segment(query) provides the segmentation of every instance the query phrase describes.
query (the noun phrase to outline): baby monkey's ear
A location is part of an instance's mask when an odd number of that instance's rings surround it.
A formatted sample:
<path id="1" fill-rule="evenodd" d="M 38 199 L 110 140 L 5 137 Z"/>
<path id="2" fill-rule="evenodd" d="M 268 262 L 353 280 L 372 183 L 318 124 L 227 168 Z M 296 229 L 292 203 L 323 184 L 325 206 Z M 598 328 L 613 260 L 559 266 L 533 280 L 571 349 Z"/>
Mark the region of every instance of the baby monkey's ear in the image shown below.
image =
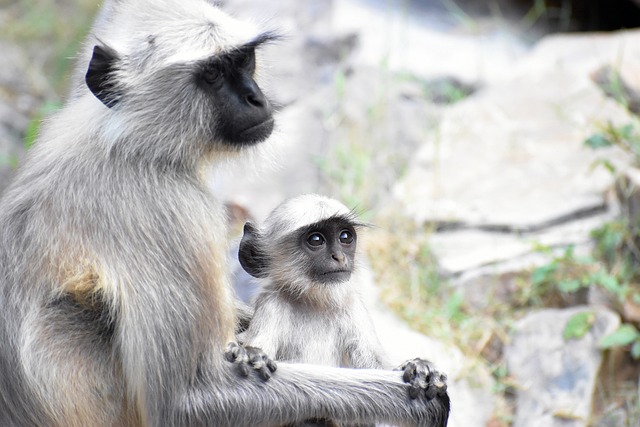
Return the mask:
<path id="1" fill-rule="evenodd" d="M 240 264 L 247 273 L 256 278 L 264 278 L 268 277 L 269 271 L 269 264 L 267 255 L 264 252 L 261 243 L 259 230 L 251 223 L 247 222 L 244 226 L 243 236 L 240 243 L 238 256 Z"/>

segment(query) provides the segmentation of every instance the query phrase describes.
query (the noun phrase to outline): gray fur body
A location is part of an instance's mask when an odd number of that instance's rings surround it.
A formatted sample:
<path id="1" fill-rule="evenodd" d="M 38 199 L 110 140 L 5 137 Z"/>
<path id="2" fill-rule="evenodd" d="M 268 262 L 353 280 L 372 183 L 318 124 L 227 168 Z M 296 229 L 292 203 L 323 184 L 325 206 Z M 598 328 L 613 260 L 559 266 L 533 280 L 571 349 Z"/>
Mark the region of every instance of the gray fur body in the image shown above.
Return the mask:
<path id="1" fill-rule="evenodd" d="M 117 51 L 122 59 L 113 78 L 124 94 L 115 108 L 108 108 L 76 81 L 72 99 L 43 125 L 40 137 L 16 179 L 0 203 L 0 426 L 271 426 L 317 417 L 370 421 L 375 420 L 429 426 L 441 425 L 448 412 L 448 399 L 411 399 L 398 371 L 358 370 L 283 364 L 267 383 L 254 374 L 243 379 L 223 355 L 228 342 L 234 340 L 236 314 L 227 275 L 225 218 L 221 206 L 210 193 L 204 178 L 206 168 L 241 151 L 218 142 L 214 124 L 219 107 L 193 85 L 193 63 L 243 44 L 257 35 L 252 27 L 228 17 L 204 0 L 113 1 L 90 36 L 89 43 L 103 42 Z"/>

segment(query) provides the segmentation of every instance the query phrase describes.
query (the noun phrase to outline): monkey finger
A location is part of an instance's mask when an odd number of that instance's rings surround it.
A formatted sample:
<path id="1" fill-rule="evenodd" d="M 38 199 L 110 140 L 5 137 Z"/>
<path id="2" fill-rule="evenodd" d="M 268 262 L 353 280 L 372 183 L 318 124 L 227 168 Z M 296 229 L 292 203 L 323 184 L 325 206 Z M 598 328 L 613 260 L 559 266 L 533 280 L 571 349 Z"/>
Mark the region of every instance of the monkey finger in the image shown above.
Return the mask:
<path id="1" fill-rule="evenodd" d="M 277 370 L 277 366 L 276 362 L 270 359 L 267 359 L 266 364 L 266 365 L 270 372 L 274 372 Z"/>
<path id="2" fill-rule="evenodd" d="M 234 362 L 239 358 L 239 355 L 243 353 L 243 349 L 237 344 L 232 342 L 228 344 L 227 348 L 224 353 L 225 357 L 228 361 L 233 363 Z"/>
<path id="3" fill-rule="evenodd" d="M 396 368 L 393 369 L 396 370 L 402 370 L 402 371 L 406 370 L 407 367 L 410 362 L 411 364 L 411 360 L 404 361 L 401 365 Z"/>
<path id="4" fill-rule="evenodd" d="M 408 383 L 413 381 L 416 376 L 417 372 L 417 367 L 415 363 L 409 361 L 402 365 L 403 373 L 403 381 Z"/>
<path id="5" fill-rule="evenodd" d="M 435 388 L 438 395 L 443 395 L 446 393 L 447 389 L 447 382 L 446 384 L 447 376 L 444 374 L 436 374 L 438 375 L 434 375 L 434 379 L 431 382 Z"/>
<path id="6" fill-rule="evenodd" d="M 409 397 L 412 399 L 416 399 L 420 394 L 421 389 L 420 387 L 415 385 L 411 385 L 409 388 Z"/>
<path id="7" fill-rule="evenodd" d="M 434 370 L 430 370 L 427 375 L 425 379 L 426 383 L 425 384 L 428 394 L 433 396 L 438 395 L 442 395 L 446 393 L 447 387 L 447 375 Z"/>
<path id="8" fill-rule="evenodd" d="M 226 360 L 232 363 L 235 363 L 238 359 L 238 355 L 236 352 L 230 351 L 229 352 L 225 352 L 225 356 Z"/>
<path id="9" fill-rule="evenodd" d="M 258 372 L 262 379 L 266 381 L 270 379 L 271 377 L 271 371 L 265 366 L 258 370 Z"/>
<path id="10" fill-rule="evenodd" d="M 433 384 L 430 384 L 426 387 L 425 391 L 425 395 L 428 401 L 432 399 L 438 395 L 438 389 Z"/>
<path id="11" fill-rule="evenodd" d="M 261 358 L 263 362 L 271 372 L 273 372 L 277 369 L 277 365 L 274 360 L 271 359 L 267 354 L 263 353 L 262 352 L 261 357 Z"/>
<path id="12" fill-rule="evenodd" d="M 248 377 L 250 372 L 250 370 L 246 363 L 238 363 L 237 365 L 240 373 L 243 377 Z"/>

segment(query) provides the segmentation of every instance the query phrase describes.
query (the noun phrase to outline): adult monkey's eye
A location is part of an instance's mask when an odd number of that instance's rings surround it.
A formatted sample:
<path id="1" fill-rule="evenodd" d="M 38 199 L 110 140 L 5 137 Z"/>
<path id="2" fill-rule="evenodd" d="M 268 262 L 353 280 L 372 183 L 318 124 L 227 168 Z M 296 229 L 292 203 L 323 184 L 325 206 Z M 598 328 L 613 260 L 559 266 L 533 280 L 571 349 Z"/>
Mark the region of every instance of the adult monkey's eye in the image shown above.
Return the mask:
<path id="1" fill-rule="evenodd" d="M 311 246 L 317 247 L 322 245 L 326 242 L 324 238 L 321 234 L 316 232 L 309 235 L 307 239 L 307 243 Z"/>
<path id="2" fill-rule="evenodd" d="M 214 63 L 209 63 L 203 71 L 201 75 L 205 82 L 213 85 L 221 83 L 224 77 L 224 73 L 223 68 L 220 64 Z"/>
<path id="3" fill-rule="evenodd" d="M 353 235 L 350 231 L 345 229 L 341 231 L 339 237 L 339 241 L 344 244 L 349 244 L 353 243 L 354 239 Z"/>

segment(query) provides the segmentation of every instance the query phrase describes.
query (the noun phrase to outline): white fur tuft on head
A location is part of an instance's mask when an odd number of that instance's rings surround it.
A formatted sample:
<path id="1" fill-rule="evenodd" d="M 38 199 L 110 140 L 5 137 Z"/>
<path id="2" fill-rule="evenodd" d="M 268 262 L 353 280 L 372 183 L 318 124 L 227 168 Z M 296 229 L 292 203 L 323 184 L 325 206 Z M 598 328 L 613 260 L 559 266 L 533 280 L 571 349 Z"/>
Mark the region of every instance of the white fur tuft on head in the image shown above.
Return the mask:
<path id="1" fill-rule="evenodd" d="M 314 224 L 331 217 L 338 216 L 350 216 L 354 213 L 338 200 L 316 194 L 305 194 L 287 200 L 274 209 L 265 221 L 264 226 L 264 230 L 273 230 L 283 234 L 283 231 L 293 231 L 310 224 Z"/>
<path id="2" fill-rule="evenodd" d="M 182 0 L 178 2 L 167 0 L 123 0 L 112 2 L 109 13 L 102 21 L 102 25 L 93 30 L 97 39 L 104 42 L 124 55 L 134 54 L 155 37 L 162 37 L 157 45 L 162 46 L 165 63 L 184 62 L 201 59 L 248 42 L 259 35 L 260 31 L 254 23 L 238 20 L 230 16 L 208 1 L 202 0 Z M 117 26 L 111 25 L 117 22 Z"/>

